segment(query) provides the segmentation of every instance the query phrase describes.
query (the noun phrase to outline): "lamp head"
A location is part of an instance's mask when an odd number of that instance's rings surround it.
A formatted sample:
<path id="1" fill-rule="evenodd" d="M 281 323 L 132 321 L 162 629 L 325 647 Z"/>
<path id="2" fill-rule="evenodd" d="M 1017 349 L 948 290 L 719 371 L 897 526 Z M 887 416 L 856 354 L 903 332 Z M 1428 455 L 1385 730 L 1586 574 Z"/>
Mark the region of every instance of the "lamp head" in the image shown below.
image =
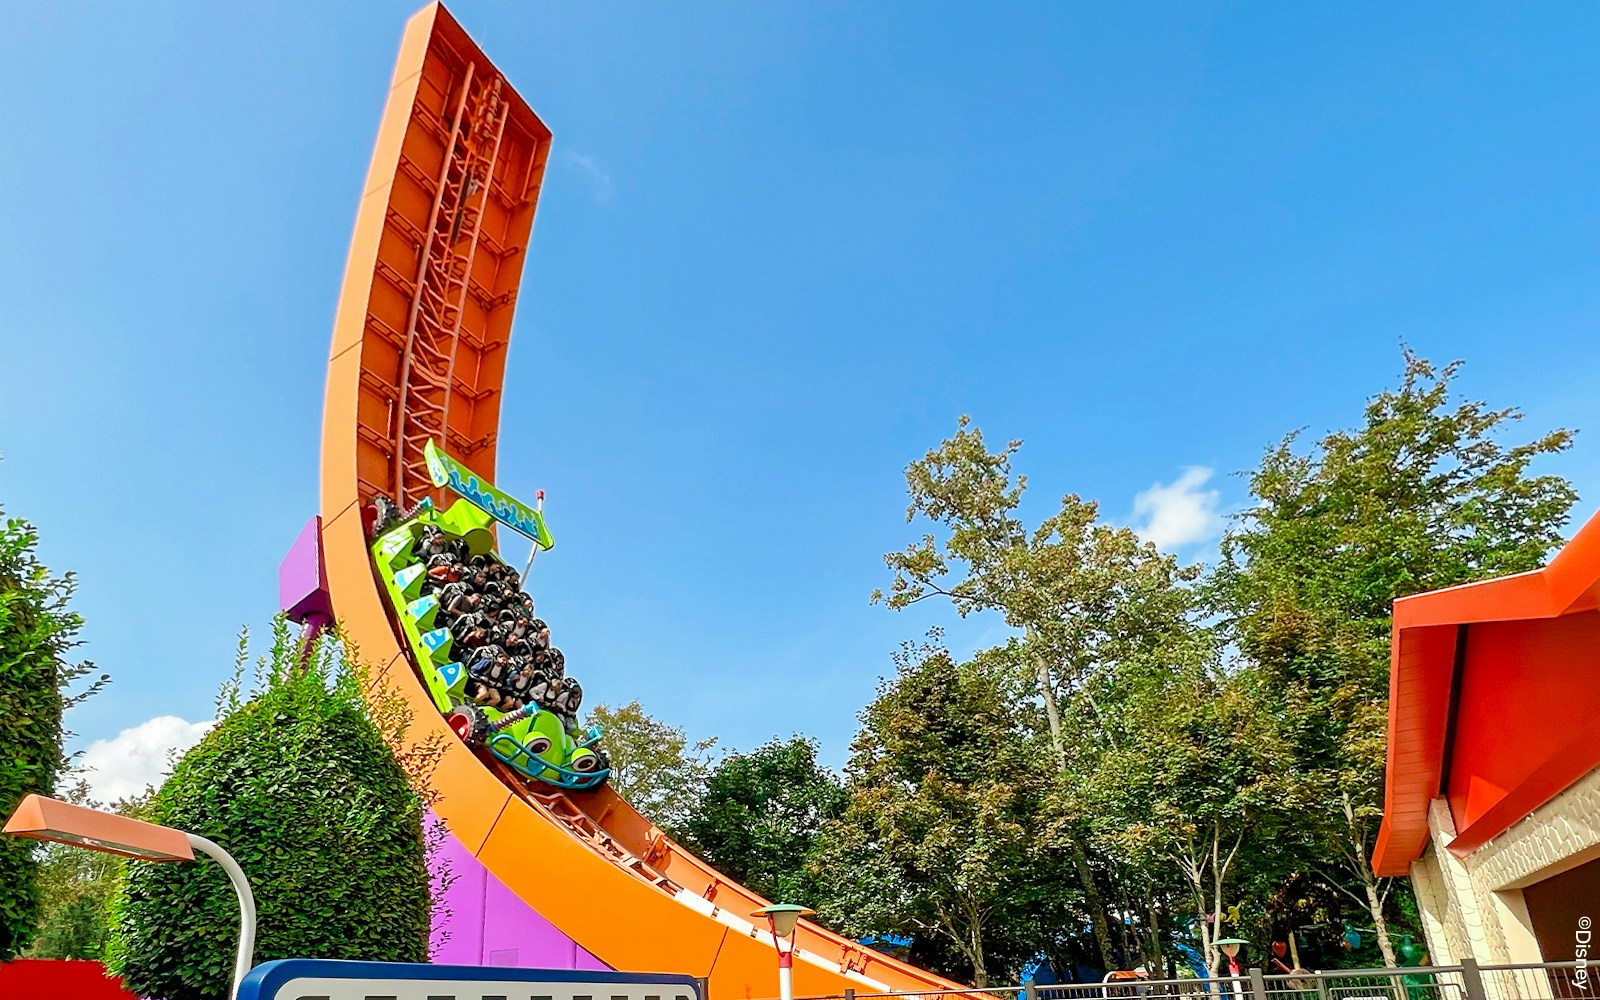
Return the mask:
<path id="1" fill-rule="evenodd" d="M 1234 938 L 1219 939 L 1216 943 L 1229 958 L 1237 957 L 1240 947 L 1249 943 L 1242 939 Z"/>
<path id="2" fill-rule="evenodd" d="M 766 916 L 774 934 L 780 937 L 787 937 L 794 933 L 798 919 L 802 916 L 814 914 L 814 910 L 795 904 L 772 904 L 753 912 L 752 916 Z"/>
<path id="3" fill-rule="evenodd" d="M 6 834 L 71 845 L 146 861 L 177 862 L 194 860 L 194 853 L 186 835 L 180 831 L 30 793 L 23 799 L 2 829 Z"/>

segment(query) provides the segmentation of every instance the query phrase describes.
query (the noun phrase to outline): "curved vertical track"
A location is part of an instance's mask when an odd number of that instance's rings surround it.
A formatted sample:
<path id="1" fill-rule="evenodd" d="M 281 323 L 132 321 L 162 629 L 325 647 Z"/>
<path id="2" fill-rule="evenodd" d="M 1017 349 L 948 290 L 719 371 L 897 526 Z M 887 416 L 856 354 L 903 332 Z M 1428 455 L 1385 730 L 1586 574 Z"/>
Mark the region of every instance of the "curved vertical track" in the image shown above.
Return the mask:
<path id="1" fill-rule="evenodd" d="M 429 437 L 485 478 L 494 478 L 500 398 L 511 319 L 550 143 L 550 132 L 443 8 L 433 3 L 408 22 L 355 226 L 333 334 L 325 408 L 322 468 L 322 546 L 334 612 L 367 661 L 378 665 L 368 685 L 398 694 L 414 711 L 413 739 L 442 739 L 446 748 L 432 774 L 435 808 L 453 833 L 500 881 L 589 952 L 615 968 L 709 976 L 713 997 L 772 995 L 776 966 L 770 937 L 746 918 L 767 901 L 723 877 L 677 845 L 607 788 L 575 794 L 527 781 L 455 740 L 434 708 L 387 616 L 367 550 L 360 505 L 381 494 L 408 506 L 435 492 L 423 464 L 422 449 Z M 798 994 L 836 994 L 846 990 L 942 990 L 956 985 L 803 922 L 794 977 Z"/>

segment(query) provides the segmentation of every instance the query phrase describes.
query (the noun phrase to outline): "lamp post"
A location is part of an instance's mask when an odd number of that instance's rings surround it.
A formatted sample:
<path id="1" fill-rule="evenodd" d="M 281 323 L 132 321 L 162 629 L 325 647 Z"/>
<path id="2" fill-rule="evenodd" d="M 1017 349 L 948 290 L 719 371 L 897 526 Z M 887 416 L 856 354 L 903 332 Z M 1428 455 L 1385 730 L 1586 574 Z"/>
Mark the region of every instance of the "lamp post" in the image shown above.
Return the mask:
<path id="1" fill-rule="evenodd" d="M 1215 943 L 1228 959 L 1229 971 L 1229 976 L 1238 976 L 1242 974 L 1237 958 L 1240 948 L 1249 942 L 1242 939 L 1234 938 L 1224 938 L 1216 941 Z"/>
<path id="2" fill-rule="evenodd" d="M 766 917 L 778 956 L 780 1000 L 793 1000 L 792 966 L 798 918 L 815 913 L 811 909 L 793 904 L 773 904 L 752 912 L 753 917 Z"/>
<path id="3" fill-rule="evenodd" d="M 196 850 L 216 860 L 227 874 L 238 898 L 241 914 L 240 936 L 230 997 L 237 997 L 240 983 L 252 966 L 256 918 L 254 899 L 247 880 L 235 860 L 219 845 L 198 835 L 32 794 L 25 797 L 3 827 L 3 833 L 44 841 L 54 842 L 151 862 L 193 862 Z"/>
<path id="4" fill-rule="evenodd" d="M 1247 975 L 1241 968 L 1238 958 L 1240 948 L 1248 943 L 1245 939 L 1233 938 L 1223 938 L 1214 942 L 1228 959 L 1228 976 L 1233 977 L 1241 977 Z M 1232 984 L 1232 991 L 1238 996 L 1243 997 L 1246 993 L 1246 986 L 1240 979 L 1236 978 Z"/>

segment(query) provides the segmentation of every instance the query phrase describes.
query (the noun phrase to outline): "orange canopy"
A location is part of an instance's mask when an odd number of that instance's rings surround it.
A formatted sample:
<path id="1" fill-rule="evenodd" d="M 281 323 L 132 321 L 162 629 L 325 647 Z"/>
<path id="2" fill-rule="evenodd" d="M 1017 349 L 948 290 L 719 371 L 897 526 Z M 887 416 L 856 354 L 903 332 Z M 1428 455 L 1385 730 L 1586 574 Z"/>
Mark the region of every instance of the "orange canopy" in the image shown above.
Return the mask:
<path id="1" fill-rule="evenodd" d="M 1600 647 L 1600 521 L 1597 514 L 1543 569 L 1403 598 L 1394 604 L 1385 811 L 1373 858 L 1377 875 L 1401 876 L 1424 851 L 1429 837 L 1428 811 L 1431 800 L 1442 797 L 1449 803 L 1457 834 L 1447 847 L 1456 855 L 1469 854 L 1600 765 L 1600 728 L 1592 723 L 1600 707 L 1600 682 L 1594 672 Z"/>

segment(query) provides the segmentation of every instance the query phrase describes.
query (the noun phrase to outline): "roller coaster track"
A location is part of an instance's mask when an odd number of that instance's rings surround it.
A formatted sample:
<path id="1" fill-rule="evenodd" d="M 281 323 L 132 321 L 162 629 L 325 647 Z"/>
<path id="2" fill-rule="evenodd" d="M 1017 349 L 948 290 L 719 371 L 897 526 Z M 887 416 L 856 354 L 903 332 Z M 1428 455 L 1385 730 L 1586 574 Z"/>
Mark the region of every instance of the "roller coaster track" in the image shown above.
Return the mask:
<path id="1" fill-rule="evenodd" d="M 767 901 L 704 865 L 607 788 L 572 794 L 525 780 L 491 758 L 480 757 L 454 737 L 431 703 L 388 617 L 367 550 L 361 507 L 376 496 L 394 497 L 404 508 L 429 495 L 442 502 L 426 473 L 421 449 L 430 437 L 484 478 L 494 479 L 500 401 L 511 321 L 549 149 L 551 133 L 444 8 L 433 3 L 407 23 L 356 221 L 333 331 L 322 443 L 321 546 L 332 610 L 373 670 L 368 694 L 397 696 L 413 710 L 410 739 L 444 746 L 429 779 L 436 812 L 454 835 L 507 887 L 589 952 L 616 969 L 684 973 L 708 978 L 713 997 L 772 995 L 776 968 L 771 939 L 747 918 Z M 799 995 L 838 994 L 846 990 L 944 990 L 956 985 L 802 921 L 794 980 Z"/>

